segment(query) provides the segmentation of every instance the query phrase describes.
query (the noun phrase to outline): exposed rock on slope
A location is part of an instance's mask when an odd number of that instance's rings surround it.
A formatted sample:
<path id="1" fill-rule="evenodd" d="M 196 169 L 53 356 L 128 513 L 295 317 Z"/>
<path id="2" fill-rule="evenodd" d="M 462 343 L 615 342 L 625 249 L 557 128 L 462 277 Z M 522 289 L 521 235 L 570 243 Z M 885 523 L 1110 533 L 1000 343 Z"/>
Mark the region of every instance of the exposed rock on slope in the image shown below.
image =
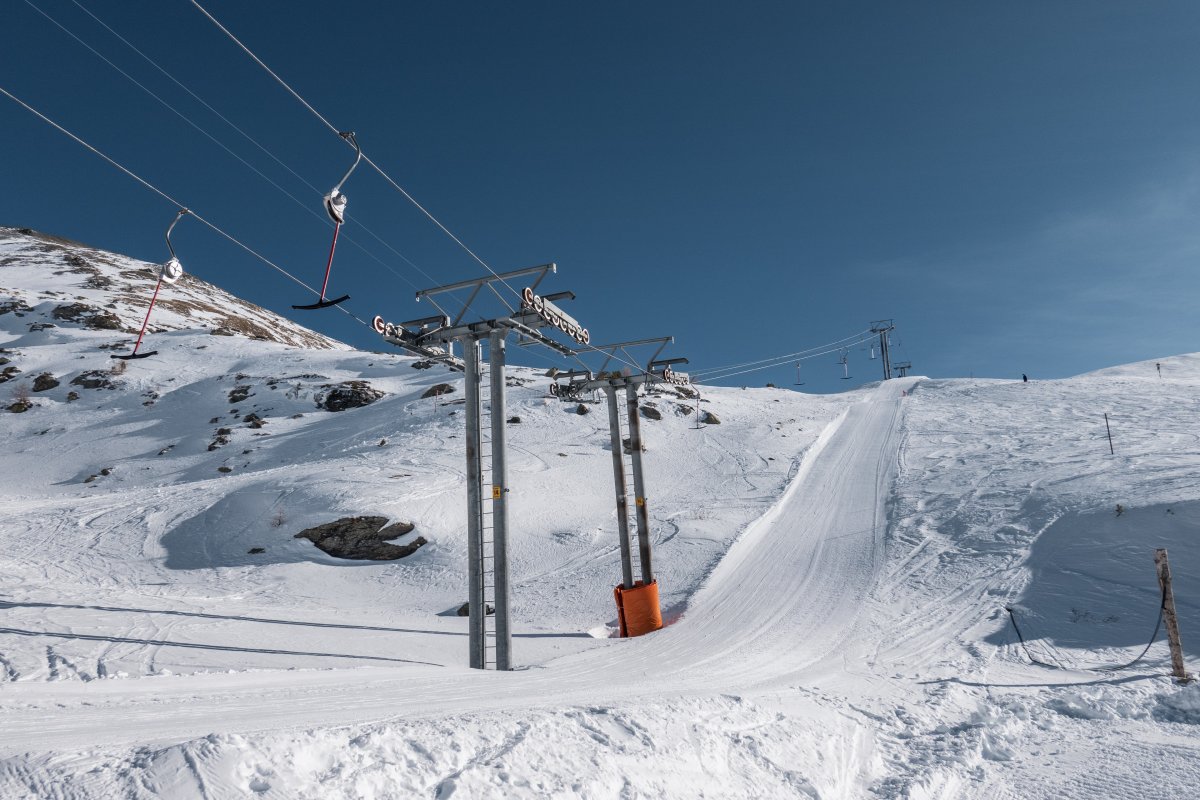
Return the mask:
<path id="1" fill-rule="evenodd" d="M 351 380 L 335 385 L 328 385 L 322 388 L 327 390 L 317 398 L 318 406 L 332 412 L 336 412 L 370 405 L 384 396 L 383 392 L 372 387 L 368 382 L 360 380 Z"/>
<path id="2" fill-rule="evenodd" d="M 415 526 L 410 523 L 397 523 L 384 527 L 388 520 L 381 516 L 357 516 L 342 519 L 299 532 L 295 537 L 311 540 L 322 551 L 339 558 L 377 560 L 394 560 L 408 556 L 428 542 L 422 537 L 418 536 L 411 542 L 403 546 L 392 544 L 386 540 L 403 536 L 413 531 Z"/>
<path id="3" fill-rule="evenodd" d="M 49 319 L 60 325 L 76 325 L 97 330 L 136 331 L 142 322 L 158 265 L 139 261 L 29 229 L 0 226 L 0 243 L 5 250 L 0 262 L 0 312 L 46 318 L 37 329 L 49 328 Z M 205 329 L 310 349 L 331 349 L 343 347 L 337 341 L 298 326 L 269 311 L 230 294 L 196 276 L 188 274 L 162 292 L 151 320 L 150 331 Z M 22 288 L 41 284 L 38 275 L 47 272 L 72 278 L 67 292 L 41 293 Z"/>

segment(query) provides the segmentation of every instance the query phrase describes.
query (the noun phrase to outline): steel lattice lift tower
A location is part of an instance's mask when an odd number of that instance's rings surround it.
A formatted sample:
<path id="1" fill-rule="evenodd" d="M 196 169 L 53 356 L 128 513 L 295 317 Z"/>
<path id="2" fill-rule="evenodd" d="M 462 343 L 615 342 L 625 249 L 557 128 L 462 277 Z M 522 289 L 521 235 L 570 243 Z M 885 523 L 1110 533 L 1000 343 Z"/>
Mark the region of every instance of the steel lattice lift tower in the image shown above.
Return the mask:
<path id="1" fill-rule="evenodd" d="M 375 316 L 372 326 L 386 341 L 423 358 L 436 361 L 465 374 L 465 385 L 469 639 L 471 668 L 505 670 L 512 669 L 507 548 L 508 530 L 508 488 L 506 476 L 505 365 L 507 336 L 514 331 L 527 343 L 539 344 L 567 356 L 576 357 L 577 351 L 546 336 L 540 329 L 554 326 L 582 345 L 590 339 L 587 331 L 552 301 L 575 296 L 567 291 L 540 298 L 534 291 L 548 273 L 557 271 L 553 263 L 417 291 L 416 300 L 427 298 L 443 313 L 395 325 Z M 486 287 L 508 308 L 508 315 L 475 322 L 464 322 L 471 305 Z M 521 306 L 513 308 L 493 284 L 532 275 L 538 276 L 523 290 Z M 470 288 L 469 298 L 453 320 L 435 301 L 438 294 Z M 488 626 L 489 606 L 494 610 L 492 630 Z M 454 343 L 461 345 L 462 357 L 453 354 Z M 483 344 L 487 343 L 487 361 L 482 358 Z M 485 400 L 483 384 L 488 386 Z"/>

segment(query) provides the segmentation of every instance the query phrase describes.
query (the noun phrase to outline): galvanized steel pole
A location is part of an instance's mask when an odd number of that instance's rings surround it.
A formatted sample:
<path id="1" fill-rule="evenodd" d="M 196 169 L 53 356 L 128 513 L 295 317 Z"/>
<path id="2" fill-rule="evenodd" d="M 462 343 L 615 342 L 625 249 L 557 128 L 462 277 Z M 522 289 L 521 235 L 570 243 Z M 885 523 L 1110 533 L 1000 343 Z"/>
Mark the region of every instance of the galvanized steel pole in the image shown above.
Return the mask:
<path id="1" fill-rule="evenodd" d="M 508 490 L 506 476 L 506 395 L 505 372 L 506 354 L 505 350 L 507 331 L 493 330 L 489 338 L 489 358 L 491 414 L 493 559 L 495 602 L 496 670 L 511 670 L 511 632 L 509 612 L 510 600 L 507 554 L 507 498 Z"/>
<path id="2" fill-rule="evenodd" d="M 623 446 L 620 425 L 618 401 L 615 387 L 610 385 L 604 387 L 608 408 L 613 465 L 622 574 L 622 584 L 625 589 L 633 589 L 633 576 L 631 558 L 631 548 L 629 524 L 628 493 L 622 453 Z"/>
<path id="3" fill-rule="evenodd" d="M 652 567 L 650 533 L 647 503 L 641 458 L 642 452 L 642 444 L 638 411 L 637 384 L 626 383 L 627 414 L 630 437 L 631 459 L 634 483 L 640 560 L 643 584 L 649 585 L 654 580 Z"/>
<path id="4" fill-rule="evenodd" d="M 470 668 L 486 669 L 486 607 L 484 599 L 483 573 L 481 468 L 480 451 L 480 354 L 478 341 L 470 334 L 462 337 L 465 382 L 467 511 L 468 587 Z"/>

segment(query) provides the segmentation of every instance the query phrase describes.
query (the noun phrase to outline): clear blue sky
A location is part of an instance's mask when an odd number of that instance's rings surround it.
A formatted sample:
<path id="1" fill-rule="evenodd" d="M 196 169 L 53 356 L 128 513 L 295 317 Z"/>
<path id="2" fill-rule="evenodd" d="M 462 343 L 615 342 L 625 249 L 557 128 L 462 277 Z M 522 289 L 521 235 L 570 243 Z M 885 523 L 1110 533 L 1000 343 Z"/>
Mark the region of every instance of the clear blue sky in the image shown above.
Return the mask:
<path id="1" fill-rule="evenodd" d="M 1195 350 L 1200 259 L 1200 4 L 1159 2 L 868 3 L 254 2 L 202 0 L 204 5 L 338 127 L 356 130 L 365 151 L 499 272 L 555 260 L 560 272 L 546 288 L 575 290 L 579 299 L 567 307 L 602 341 L 674 334 L 672 354 L 689 356 L 695 369 L 783 354 L 859 332 L 874 318 L 895 318 L 897 354 L 931 376 L 1058 377 L 1116 363 Z M 317 193 L 249 143 L 68 0 L 32 1 L 320 215 L 318 219 L 119 74 L 21 0 L 8 1 L 0 31 L 0 84 L 310 283 L 319 283 L 331 229 Z M 352 153 L 185 0 L 79 1 L 321 191 L 327 191 L 348 167 Z M 0 96 L 0 224 L 29 226 L 157 262 L 165 257 L 161 236 L 175 209 Z M 387 265 L 342 242 L 330 292 L 349 292 L 354 313 L 403 321 L 429 311 L 411 299 L 414 289 L 476 276 L 480 267 L 366 166 L 348 181 L 349 221 L 343 230 Z M 336 311 L 292 312 L 288 306 L 311 298 L 206 229 L 184 220 L 174 240 L 189 271 L 356 346 L 378 347 L 377 337 Z M 836 354 L 805 362 L 807 390 L 830 391 L 878 377 L 878 365 L 857 349 L 849 353 L 852 381 L 842 383 Z M 791 365 L 728 379 L 730 385 L 791 384 L 796 370 Z M 419 268 L 412 267 L 363 231 L 366 225 Z"/>

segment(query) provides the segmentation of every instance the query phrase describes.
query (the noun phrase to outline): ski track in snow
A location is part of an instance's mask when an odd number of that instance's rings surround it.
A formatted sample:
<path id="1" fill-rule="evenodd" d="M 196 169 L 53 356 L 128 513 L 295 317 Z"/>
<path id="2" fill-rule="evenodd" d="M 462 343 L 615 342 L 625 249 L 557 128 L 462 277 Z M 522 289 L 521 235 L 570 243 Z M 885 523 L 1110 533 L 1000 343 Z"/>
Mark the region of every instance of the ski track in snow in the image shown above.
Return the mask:
<path id="1" fill-rule="evenodd" d="M 466 596 L 460 379 L 393 353 L 353 352 L 244 303 L 238 313 L 266 327 L 287 327 L 289 342 L 207 335 L 236 301 L 199 282 L 185 282 L 150 330 L 159 355 L 112 375 L 118 389 L 83 389 L 67 382 L 84 370 L 109 370 L 106 346 L 128 342 L 129 333 L 86 329 L 50 313 L 62 302 L 106 306 L 136 330 L 148 267 L 127 258 L 0 230 L 0 287 L 23 305 L 0 315 L 0 347 L 25 383 L 45 371 L 61 380 L 23 414 L 3 414 L 5 524 L 0 545 L 0 797 L 535 797 L 1066 798 L 1190 796 L 1200 776 L 1200 689 L 1172 685 L 1161 640 L 1135 668 L 1110 674 L 1080 668 L 1127 661 L 1143 647 L 1156 614 L 1152 548 L 1170 547 L 1186 647 L 1200 615 L 1200 436 L 1195 431 L 1200 357 L 1125 366 L 1059 382 L 902 379 L 828 398 L 777 390 L 705 389 L 705 403 L 723 422 L 696 431 L 682 401 L 664 393 L 645 398 L 664 418 L 643 423 L 657 569 L 670 627 L 637 640 L 593 639 L 585 632 L 613 622 L 611 587 L 619 572 L 603 403 L 584 416 L 546 396 L 537 372 L 512 369 L 527 385 L 509 387 L 512 425 L 514 673 L 466 670 L 465 620 L 444 614 Z M 346 564 L 292 538 L 296 530 L 358 512 L 414 521 L 430 544 L 398 563 Z M 375 405 L 331 415 L 314 407 L 324 384 L 365 379 L 388 394 Z M 1012 637 L 1004 606 L 1018 612 L 1033 651 L 1067 669 L 1032 667 Z M 449 380 L 457 391 L 439 401 L 419 398 L 428 386 Z M 1108 455 L 1102 413 L 1110 415 L 1117 455 Z M 230 428 L 229 442 L 211 449 L 218 428 Z M 268 422 L 261 430 L 244 422 L 251 411 Z"/>

